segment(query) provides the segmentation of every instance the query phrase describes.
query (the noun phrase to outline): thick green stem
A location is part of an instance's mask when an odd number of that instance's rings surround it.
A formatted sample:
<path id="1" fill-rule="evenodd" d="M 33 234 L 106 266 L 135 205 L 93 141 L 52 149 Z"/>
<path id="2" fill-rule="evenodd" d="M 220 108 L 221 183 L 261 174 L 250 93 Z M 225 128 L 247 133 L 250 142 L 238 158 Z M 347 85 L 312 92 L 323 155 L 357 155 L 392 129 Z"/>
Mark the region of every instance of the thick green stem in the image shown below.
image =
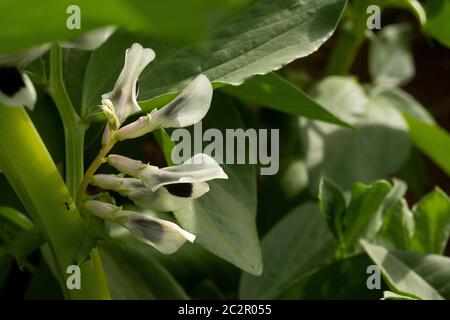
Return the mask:
<path id="1" fill-rule="evenodd" d="M 92 250 L 90 259 L 81 265 L 81 289 L 69 290 L 66 285 L 68 276 L 67 267 L 72 264 L 77 249 L 82 239 L 84 228 L 78 211 L 51 157 L 28 115 L 23 108 L 13 108 L 0 105 L 0 167 L 37 226 L 42 230 L 52 253 L 53 261 L 56 267 L 57 276 L 66 299 L 109 299 L 109 292 L 100 257 L 96 249 Z"/>
<path id="2" fill-rule="evenodd" d="M 50 93 L 56 105 L 61 117 L 63 123 L 65 134 L 66 176 L 66 183 L 72 196 L 76 196 L 78 189 L 83 177 L 84 169 L 84 137 L 87 126 L 82 120 L 76 112 L 66 91 L 63 79 L 62 58 L 62 50 L 58 45 L 54 45 L 51 50 L 50 55 Z"/>

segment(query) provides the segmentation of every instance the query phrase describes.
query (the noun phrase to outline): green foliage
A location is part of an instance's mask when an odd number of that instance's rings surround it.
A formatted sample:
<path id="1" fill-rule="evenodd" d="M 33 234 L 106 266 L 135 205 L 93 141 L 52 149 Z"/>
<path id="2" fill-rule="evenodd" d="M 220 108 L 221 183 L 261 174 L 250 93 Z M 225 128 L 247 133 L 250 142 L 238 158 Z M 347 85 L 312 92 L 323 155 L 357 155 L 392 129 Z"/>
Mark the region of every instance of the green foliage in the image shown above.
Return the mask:
<path id="1" fill-rule="evenodd" d="M 292 282 L 309 274 L 333 258 L 335 242 L 316 204 L 309 203 L 295 209 L 274 226 L 262 241 L 262 249 L 264 265 L 264 271 L 260 277 L 243 274 L 240 285 L 240 299 L 275 299 L 290 286 Z M 316 239 L 312 242 L 308 239 Z"/>
<path id="2" fill-rule="evenodd" d="M 260 247 L 255 224 L 256 214 L 256 176 L 255 167 L 251 165 L 228 165 L 224 164 L 223 168 L 229 177 L 227 181 L 209 181 L 210 191 L 206 195 L 193 201 L 186 207 L 175 212 L 175 216 L 182 227 L 197 235 L 196 241 L 208 250 L 252 274 L 260 274 L 262 270 Z M 226 98 L 220 96 L 216 96 L 210 112 L 204 120 L 203 125 L 204 131 L 208 128 L 217 128 L 223 132 L 227 128 L 232 129 L 239 128 L 243 126 L 239 116 L 234 106 L 229 104 Z M 222 156 L 226 158 L 226 151 Z"/>
<path id="3" fill-rule="evenodd" d="M 450 30 L 448 27 L 448 20 L 450 17 L 450 2 L 447 0 L 427 0 L 426 4 L 427 14 L 427 23 L 425 27 L 425 31 L 431 36 L 436 39 L 440 42 L 450 48 Z"/>
<path id="4" fill-rule="evenodd" d="M 227 86 L 223 88 L 224 91 L 249 103 L 259 105 L 266 106 L 284 112 L 297 116 L 303 116 L 307 118 L 328 122 L 344 126 L 350 126 L 332 114 L 327 110 L 312 99 L 293 84 L 274 73 L 263 76 L 256 76 L 248 80 L 242 85 L 237 87 Z"/>
<path id="5" fill-rule="evenodd" d="M 28 48 L 43 43 L 69 40 L 87 31 L 97 27 L 108 25 L 122 25 L 131 30 L 143 32 L 163 38 L 187 40 L 195 40 L 205 34 L 209 25 L 205 21 L 214 22 L 214 17 L 227 16 L 237 7 L 242 6 L 238 1 L 228 0 L 209 1 L 205 0 L 193 0 L 188 3 L 182 0 L 168 0 L 163 3 L 152 1 L 137 0 L 129 1 L 118 0 L 96 1 L 79 0 L 75 2 L 66 0 L 60 1 L 43 0 L 38 2 L 29 0 L 19 2 L 6 0 L 0 3 L 0 12 L 20 12 L 20 14 L 9 14 L 4 16 L 0 23 L 0 44 L 0 52 L 5 52 Z M 72 30 L 66 27 L 66 21 L 74 11 L 67 12 L 67 8 L 74 3 L 79 7 L 82 21 L 81 30 Z M 171 22 L 177 20 L 177 25 Z"/>
<path id="6" fill-rule="evenodd" d="M 134 252 L 127 251 L 113 243 L 103 243 L 101 246 L 101 253 L 112 299 L 120 300 L 137 299 L 187 299 L 188 297 L 184 291 L 168 271 L 163 268 L 156 260 L 140 255 Z"/>
<path id="7" fill-rule="evenodd" d="M 313 95 L 319 103 L 348 123 L 356 127 L 356 131 L 338 127 L 334 125 L 310 121 L 303 121 L 302 138 L 306 156 L 306 162 L 309 169 L 312 190 L 317 190 L 321 176 L 327 176 L 340 185 L 344 190 L 348 190 L 355 182 L 369 183 L 377 179 L 383 178 L 397 171 L 407 160 L 410 150 L 410 144 L 407 125 L 401 114 L 389 104 L 366 93 L 363 87 L 352 78 L 340 77 L 328 77 L 321 81 L 315 89 Z"/>
<path id="8" fill-rule="evenodd" d="M 450 292 L 448 286 L 450 259 L 442 256 L 430 254 L 427 255 L 401 251 L 391 251 L 380 246 L 374 245 L 364 241 L 362 245 L 371 258 L 380 268 L 386 281 L 391 289 L 397 293 L 415 298 L 433 300 L 449 299 Z"/>
<path id="9" fill-rule="evenodd" d="M 158 105 L 154 100 L 164 98 L 180 91 L 199 73 L 203 73 L 216 85 L 228 84 L 240 85 L 248 78 L 258 74 L 265 74 L 278 69 L 296 59 L 309 55 L 320 47 L 330 36 L 335 28 L 345 4 L 346 0 L 288 1 L 258 0 L 247 10 L 216 30 L 210 38 L 199 46 L 184 47 L 163 45 L 153 42 L 148 43 L 157 53 L 157 58 L 141 76 L 140 99 L 147 110 Z M 145 39 L 138 39 L 128 36 L 113 36 L 111 40 L 94 53 L 89 61 L 82 101 L 89 114 L 100 112 L 97 108 L 101 94 L 107 92 L 112 88 L 123 62 L 123 52 L 136 40 L 145 43 Z"/>
<path id="10" fill-rule="evenodd" d="M 0 5 L 0 55 L 48 43 L 52 50 L 24 68 L 39 94 L 34 111 L 25 112 L 21 107 L 0 106 L 0 290 L 14 282 L 10 272 L 18 267 L 30 274 L 23 297 L 29 299 L 248 299 L 381 299 L 385 300 L 450 299 L 450 258 L 445 256 L 450 236 L 450 199 L 446 193 L 450 174 L 450 138 L 445 119 L 437 118 L 441 111 L 446 116 L 445 103 L 433 105 L 426 88 L 419 88 L 429 62 L 450 46 L 450 1 L 444 0 L 420 2 L 415 0 L 216 0 L 177 0 L 157 1 L 137 0 L 59 1 L 3 0 Z M 208 76 L 215 90 L 210 110 L 202 120 L 203 131 L 215 127 L 225 136 L 225 129 L 279 129 L 279 174 L 258 177 L 258 165 L 220 164 L 229 180 L 208 181 L 209 192 L 173 212 L 145 212 L 117 193 L 85 186 L 102 163 L 113 145 L 101 141 L 106 119 L 99 106 L 103 94 L 112 90 L 123 65 L 125 50 L 136 42 L 156 51 L 156 58 L 139 77 L 138 101 L 143 114 L 170 103 L 199 73 Z M 82 202 L 94 199 L 172 222 L 196 236 L 194 243 L 187 243 L 173 255 L 165 255 L 133 237 L 133 232 L 90 214 Z M 173 165 L 171 154 L 175 145 L 169 129 L 156 129 L 152 136 L 118 143 L 113 151 L 156 165 Z M 62 49 L 57 45 L 108 24 L 118 26 L 117 31 L 97 50 Z M 367 31 L 367 5 L 398 9 L 384 15 L 380 32 Z M 82 267 L 82 290 L 67 290 L 67 267 L 73 263 Z M 76 4 L 81 8 L 81 31 L 66 28 L 67 5 Z M 378 265 L 384 278 L 378 290 L 368 290 L 369 266 Z M 311 58 L 299 63 L 293 61 L 314 54 L 337 30 L 335 39 Z M 398 10 L 409 10 L 421 26 L 412 27 L 412 15 L 396 16 Z M 94 159 L 94 172 L 84 166 Z M 225 160 L 230 150 L 218 150 Z M 444 171 L 434 174 L 436 168 L 426 157 Z M 111 173 L 106 165 L 98 172 Z M 438 41 L 427 41 L 423 34 Z"/>
<path id="11" fill-rule="evenodd" d="M 378 85 L 389 86 L 398 86 L 406 83 L 414 77 L 415 73 L 415 67 L 413 57 L 410 50 L 411 32 L 412 34 L 411 26 L 407 24 L 398 24 L 386 27 L 376 36 L 372 43 L 369 54 L 369 69 L 374 83 Z"/>

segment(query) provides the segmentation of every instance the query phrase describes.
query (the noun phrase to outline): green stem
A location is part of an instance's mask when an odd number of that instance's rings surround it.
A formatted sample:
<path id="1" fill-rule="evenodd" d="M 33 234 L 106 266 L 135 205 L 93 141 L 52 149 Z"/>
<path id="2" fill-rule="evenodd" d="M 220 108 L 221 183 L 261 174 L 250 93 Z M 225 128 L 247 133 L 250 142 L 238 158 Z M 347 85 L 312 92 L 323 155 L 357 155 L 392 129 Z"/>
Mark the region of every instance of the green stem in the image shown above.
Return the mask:
<path id="1" fill-rule="evenodd" d="M 23 108 L 11 108 L 0 104 L 0 166 L 9 182 L 36 224 L 43 232 L 51 251 L 58 279 L 65 297 L 72 299 L 109 299 L 109 293 L 104 271 L 98 251 L 94 248 L 91 252 L 91 259 L 80 265 L 81 271 L 81 289 L 69 290 L 66 285 L 68 275 L 66 272 L 69 265 L 73 264 L 73 259 L 84 232 L 82 221 L 78 211 L 50 155 L 28 115 Z"/>
<path id="2" fill-rule="evenodd" d="M 360 48 L 364 41 L 364 31 L 356 30 L 352 28 L 350 29 L 343 29 L 337 40 L 336 44 L 332 53 L 330 57 L 330 60 L 325 71 L 327 75 L 345 75 L 349 73 L 355 59 Z"/>
<path id="3" fill-rule="evenodd" d="M 66 175 L 66 183 L 72 196 L 75 196 L 83 177 L 84 169 L 84 137 L 87 126 L 82 120 L 76 112 L 67 93 L 63 79 L 62 56 L 62 50 L 58 45 L 54 45 L 51 50 L 50 55 L 50 93 L 55 103 L 61 117 L 63 123 L 65 135 Z"/>
<path id="4" fill-rule="evenodd" d="M 96 157 L 90 165 L 85 174 L 81 183 L 78 193 L 78 199 L 82 199 L 81 198 L 85 191 L 91 179 L 103 162 L 105 157 L 106 157 L 109 152 L 114 146 L 117 141 L 114 135 L 114 133 L 112 133 L 109 142 L 101 149 Z"/>
<path id="5" fill-rule="evenodd" d="M 349 73 L 360 48 L 364 42 L 365 38 L 365 33 L 367 28 L 366 23 L 368 16 L 366 12 L 367 8 L 370 4 L 379 4 L 379 0 L 358 0 L 347 5 L 347 16 L 342 26 L 334 49 L 331 54 L 328 64 L 325 71 L 327 75 L 345 75 Z"/>

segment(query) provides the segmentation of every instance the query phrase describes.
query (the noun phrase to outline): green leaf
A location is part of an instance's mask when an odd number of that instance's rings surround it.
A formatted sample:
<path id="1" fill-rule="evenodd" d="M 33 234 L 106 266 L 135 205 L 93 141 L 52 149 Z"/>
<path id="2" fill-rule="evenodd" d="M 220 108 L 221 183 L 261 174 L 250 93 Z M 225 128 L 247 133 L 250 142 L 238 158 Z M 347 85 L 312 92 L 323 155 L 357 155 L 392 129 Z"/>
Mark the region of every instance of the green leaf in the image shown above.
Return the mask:
<path id="1" fill-rule="evenodd" d="M 0 207 L 0 219 L 4 219 L 12 223 L 22 230 L 27 230 L 31 229 L 34 225 L 32 221 L 29 218 L 19 211 L 13 208 L 7 207 Z"/>
<path id="2" fill-rule="evenodd" d="M 411 244 L 411 240 L 413 236 L 415 223 L 413 214 L 410 210 L 407 203 L 403 198 L 406 192 L 407 188 L 406 184 L 404 182 L 394 179 L 394 185 L 384 203 L 383 214 L 383 223 L 377 235 L 377 242 L 387 248 L 392 249 L 409 250 Z"/>
<path id="3" fill-rule="evenodd" d="M 334 125 L 311 121 L 302 121 L 302 139 L 311 181 L 310 185 L 312 190 L 316 192 L 321 177 L 326 176 L 336 182 L 343 190 L 347 190 L 356 182 L 370 183 L 375 180 L 388 177 L 402 167 L 408 158 L 410 150 L 410 142 L 407 130 L 407 125 L 401 114 L 394 108 L 367 95 L 362 87 L 353 78 L 337 77 L 329 77 L 319 83 L 315 90 L 314 95 L 319 103 L 348 123 L 349 123 L 358 129 L 354 131 L 340 128 Z"/>
<path id="4" fill-rule="evenodd" d="M 406 295 L 402 295 L 394 293 L 390 291 L 384 291 L 382 300 L 417 300 L 417 299 L 410 297 Z"/>
<path id="5" fill-rule="evenodd" d="M 308 95 L 291 83 L 275 73 L 271 73 L 263 76 L 256 76 L 248 80 L 242 85 L 237 87 L 233 86 L 224 86 L 222 90 L 246 102 L 257 104 L 268 107 L 297 116 L 302 116 L 311 119 L 319 120 L 344 126 L 350 126 L 335 116 L 308 96 Z"/>
<path id="6" fill-rule="evenodd" d="M 325 177 L 321 182 L 319 188 L 319 202 L 321 211 L 324 215 L 330 229 L 334 234 L 337 239 L 342 239 L 344 231 L 344 221 L 347 208 L 345 197 L 341 189 L 335 183 Z"/>
<path id="7" fill-rule="evenodd" d="M 228 176 L 228 180 L 209 181 L 210 191 L 199 199 L 194 200 L 186 207 L 174 212 L 177 220 L 183 228 L 196 235 L 196 242 L 211 252 L 252 274 L 260 274 L 262 270 L 260 247 L 255 224 L 256 212 L 256 182 L 255 167 L 251 165 L 237 165 L 223 164 L 222 167 Z M 203 129 L 214 128 L 221 130 L 225 137 L 225 129 L 236 129 L 242 127 L 242 122 L 234 106 L 230 105 L 224 96 L 215 95 L 212 106 L 206 118 L 202 121 Z M 225 151 L 222 158 L 226 159 Z M 193 137 L 197 139 L 201 137 Z"/>
<path id="8" fill-rule="evenodd" d="M 450 153 L 447 151 L 450 150 L 450 135 L 442 128 L 437 125 L 429 124 L 419 120 L 405 113 L 404 115 L 410 129 L 410 134 L 412 142 L 425 154 L 430 158 L 442 169 L 450 176 Z"/>
<path id="9" fill-rule="evenodd" d="M 137 299 L 188 299 L 188 297 L 182 288 L 164 267 L 155 260 L 124 249 L 114 243 L 105 242 L 101 244 L 100 249 L 112 299 L 122 300 Z"/>
<path id="10" fill-rule="evenodd" d="M 374 39 L 370 48 L 369 55 L 369 69 L 372 79 L 375 84 L 387 86 L 397 86 L 405 84 L 414 77 L 415 73 L 414 61 L 411 50 L 411 37 L 412 29 L 409 24 L 404 23 L 387 26 L 383 28 Z"/>
<path id="11" fill-rule="evenodd" d="M 363 247 L 371 258 L 380 268 L 385 279 L 392 291 L 398 294 L 429 300 L 433 300 L 450 299 L 450 288 L 448 284 L 450 280 L 450 258 L 432 254 L 426 255 L 402 251 L 390 251 L 380 246 L 370 244 L 366 241 L 360 241 Z"/>
<path id="12" fill-rule="evenodd" d="M 81 106 L 82 92 L 87 65 L 88 64 L 91 53 L 90 51 L 79 50 L 74 48 L 69 49 L 63 49 L 63 79 L 66 90 L 69 96 L 73 106 L 79 115 L 81 110 Z"/>
<path id="13" fill-rule="evenodd" d="M 351 193 L 351 200 L 345 215 L 345 231 L 343 235 L 343 240 L 344 246 L 348 252 L 353 252 L 358 245 L 358 240 L 361 238 L 365 238 L 371 240 L 375 238 L 375 236 L 382 224 L 383 214 L 383 207 L 386 198 L 391 189 L 391 185 L 385 181 L 377 181 L 370 185 L 365 185 L 361 183 L 356 183 L 353 187 Z"/>
<path id="14" fill-rule="evenodd" d="M 30 281 L 26 290 L 24 299 L 29 300 L 61 300 L 64 298 L 62 292 L 54 275 L 47 264 L 43 260 L 37 268 Z"/>
<path id="15" fill-rule="evenodd" d="M 241 279 L 239 295 L 241 299 L 274 299 L 290 286 L 294 280 L 306 275 L 334 257 L 335 241 L 324 220 L 316 204 L 308 203 L 293 210 L 269 231 L 262 241 L 262 247 L 264 263 L 264 273 L 259 277 L 244 274 Z"/>
<path id="16" fill-rule="evenodd" d="M 448 28 L 448 24 L 450 17 L 450 2 L 447 0 L 429 0 L 426 2 L 427 22 L 425 27 L 425 31 L 431 36 L 436 39 L 440 42 L 450 48 L 450 28 Z"/>
<path id="17" fill-rule="evenodd" d="M 400 111 L 418 119 L 422 121 L 430 124 L 434 124 L 435 122 L 431 114 L 412 96 L 406 92 L 399 88 L 393 87 L 377 86 L 371 90 L 370 94 L 372 99 L 376 100 L 380 104 L 385 104 L 395 108 Z"/>
<path id="18" fill-rule="evenodd" d="M 7 242 L 6 247 L 7 252 L 11 253 L 15 257 L 18 264 L 20 268 L 24 268 L 26 258 L 37 249 L 41 247 L 46 241 L 42 233 L 39 228 L 34 227 L 26 231 L 22 231 L 14 235 L 14 237 Z"/>
<path id="19" fill-rule="evenodd" d="M 171 152 L 173 148 L 175 145 L 171 138 L 167 132 L 164 128 L 160 129 L 159 129 L 154 132 L 153 133 L 158 143 L 161 148 L 166 160 L 167 161 L 169 166 L 174 164 L 171 158 Z"/>
<path id="20" fill-rule="evenodd" d="M 450 231 L 450 199 L 444 192 L 438 188 L 436 189 L 420 200 L 420 202 L 413 207 L 415 223 L 415 230 L 412 242 L 412 250 L 421 253 L 430 253 L 443 254 L 449 239 Z"/>
<path id="21" fill-rule="evenodd" d="M 13 259 L 10 255 L 5 252 L 0 250 L 0 292 L 8 279 L 13 265 L 14 260 Z"/>
<path id="22" fill-rule="evenodd" d="M 350 299 L 363 300 L 378 299 L 382 296 L 380 290 L 368 290 L 366 283 L 369 275 L 367 273 L 367 266 L 373 264 L 366 254 L 359 254 L 359 255 L 336 261 L 319 269 L 311 274 L 301 278 L 293 283 L 288 289 L 281 293 L 278 299 L 299 300 L 339 299 L 337 300 Z"/>
<path id="23" fill-rule="evenodd" d="M 444 152 L 450 147 L 450 136 L 446 131 L 438 126 L 428 111 L 410 95 L 399 88 L 387 88 L 377 87 L 372 90 L 371 97 L 377 104 L 388 105 L 402 112 L 408 124 L 410 133 L 411 141 L 424 153 L 439 165 L 444 171 L 450 175 L 450 157 L 448 152 Z"/>
<path id="24" fill-rule="evenodd" d="M 346 4 L 346 0 L 320 0 L 314 1 L 292 0 L 256 0 L 248 9 L 231 21 L 214 30 L 214 34 L 206 41 L 197 46 L 183 48 L 162 46 L 152 41 L 151 46 L 156 50 L 157 58 L 143 73 L 140 78 L 140 93 L 139 100 L 144 101 L 144 109 L 147 111 L 156 105 L 152 100 L 168 94 L 173 99 L 173 94 L 182 90 L 197 74 L 204 73 L 215 85 L 226 84 L 239 85 L 252 76 L 265 74 L 278 69 L 296 59 L 307 56 L 317 50 L 332 34 Z M 88 69 L 83 96 L 83 104 L 90 114 L 96 113 L 101 94 L 111 90 L 123 64 L 124 51 L 135 39 L 117 36 L 113 38 L 93 54 Z M 180 20 L 175 25 L 180 26 Z"/>
<path id="25" fill-rule="evenodd" d="M 222 20 L 231 14 L 237 8 L 241 7 L 247 1 L 223 0 L 212 1 L 204 0 L 192 0 L 188 2 L 181 0 L 167 0 L 163 2 L 139 0 L 128 1 L 120 0 L 99 0 L 95 1 L 81 0 L 74 1 L 62 0 L 58 1 L 44 0 L 38 2 L 31 0 L 24 0 L 19 2 L 11 0 L 5 0 L 0 3 L 0 12 L 5 13 L 0 22 L 0 51 L 13 51 L 26 48 L 40 44 L 71 39 L 94 28 L 107 25 L 120 25 L 134 31 L 139 31 L 165 39 L 197 40 L 205 35 L 207 29 L 218 19 Z M 67 28 L 66 22 L 73 12 L 67 13 L 68 6 L 75 5 L 79 6 L 81 26 L 80 30 Z"/>

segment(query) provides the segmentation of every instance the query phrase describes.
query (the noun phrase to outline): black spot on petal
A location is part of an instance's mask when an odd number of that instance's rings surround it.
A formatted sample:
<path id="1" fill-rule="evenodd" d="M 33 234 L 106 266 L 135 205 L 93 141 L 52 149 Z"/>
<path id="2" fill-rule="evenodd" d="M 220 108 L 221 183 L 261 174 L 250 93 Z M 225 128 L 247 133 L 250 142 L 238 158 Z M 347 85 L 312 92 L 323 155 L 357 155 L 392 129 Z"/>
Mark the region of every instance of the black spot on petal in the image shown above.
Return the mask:
<path id="1" fill-rule="evenodd" d="M 163 110 L 165 116 L 169 118 L 175 116 L 178 112 L 183 103 L 185 102 L 186 98 L 184 97 L 178 97 L 161 110 Z"/>
<path id="2" fill-rule="evenodd" d="M 25 86 L 21 72 L 15 67 L 0 67 L 0 91 L 6 95 L 11 97 L 15 95 L 19 90 Z"/>
<path id="3" fill-rule="evenodd" d="M 160 242 L 163 237 L 164 233 L 164 229 L 163 227 L 159 222 L 152 220 L 141 218 L 136 218 L 132 220 L 132 223 L 136 225 L 143 233 L 146 239 L 147 239 L 155 243 L 156 243 Z"/>
<path id="4" fill-rule="evenodd" d="M 193 189 L 193 185 L 190 183 L 178 183 L 174 184 L 167 185 L 163 186 L 168 190 L 169 193 L 175 196 L 187 198 L 191 196 L 192 196 Z"/>

